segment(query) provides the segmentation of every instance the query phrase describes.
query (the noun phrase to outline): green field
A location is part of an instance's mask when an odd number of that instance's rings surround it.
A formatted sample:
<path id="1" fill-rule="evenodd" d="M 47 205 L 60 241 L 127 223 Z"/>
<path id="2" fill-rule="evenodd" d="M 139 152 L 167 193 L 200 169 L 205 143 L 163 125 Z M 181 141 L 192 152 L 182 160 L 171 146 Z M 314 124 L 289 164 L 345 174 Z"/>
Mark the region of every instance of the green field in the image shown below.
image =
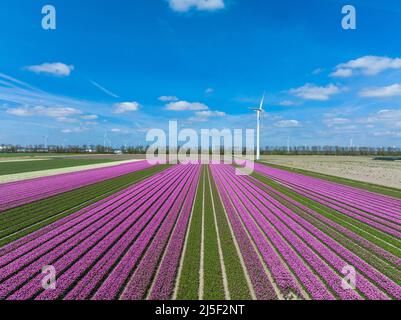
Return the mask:
<path id="1" fill-rule="evenodd" d="M 118 161 L 111 159 L 75 159 L 57 158 L 52 159 L 41 160 L 27 161 L 20 161 L 0 163 L 0 175 L 14 174 L 47 170 L 87 165 L 91 165 L 104 163 L 108 163 Z"/>

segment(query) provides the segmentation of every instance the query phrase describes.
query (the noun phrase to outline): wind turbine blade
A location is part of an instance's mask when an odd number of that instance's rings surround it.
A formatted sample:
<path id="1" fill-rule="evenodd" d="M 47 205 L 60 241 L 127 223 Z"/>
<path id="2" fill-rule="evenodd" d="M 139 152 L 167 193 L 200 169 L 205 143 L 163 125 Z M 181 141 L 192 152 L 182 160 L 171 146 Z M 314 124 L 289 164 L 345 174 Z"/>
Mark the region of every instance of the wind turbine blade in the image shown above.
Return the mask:
<path id="1" fill-rule="evenodd" d="M 265 97 L 265 93 L 264 93 L 260 104 L 260 108 L 258 109 L 263 110 L 263 108 Z"/>

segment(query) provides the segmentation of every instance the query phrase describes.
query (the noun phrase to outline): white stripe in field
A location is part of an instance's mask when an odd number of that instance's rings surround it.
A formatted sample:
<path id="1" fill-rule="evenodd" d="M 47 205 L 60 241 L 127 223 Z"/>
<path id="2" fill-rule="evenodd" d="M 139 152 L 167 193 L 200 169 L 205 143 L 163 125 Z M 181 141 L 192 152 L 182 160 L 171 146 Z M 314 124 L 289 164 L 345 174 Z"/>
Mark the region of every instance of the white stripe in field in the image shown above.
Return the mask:
<path id="1" fill-rule="evenodd" d="M 199 280 L 199 300 L 203 300 L 204 296 L 204 248 L 205 230 L 204 226 L 205 216 L 205 173 L 203 173 L 202 192 L 202 212 L 201 233 L 201 244 L 200 259 Z"/>
<path id="2" fill-rule="evenodd" d="M 0 176 L 0 183 L 6 183 L 19 181 L 31 179 L 51 176 L 68 173 L 78 172 L 80 171 L 94 169 L 110 167 L 119 165 L 124 164 L 136 162 L 143 161 L 142 159 L 135 159 L 131 160 L 111 162 L 96 164 L 71 167 L 55 169 L 45 170 L 30 172 L 19 173 L 15 174 L 3 175 Z"/>
<path id="3" fill-rule="evenodd" d="M 211 185 L 210 174 L 209 169 L 207 170 L 209 189 L 210 187 L 210 193 L 213 211 L 215 227 L 216 227 L 216 231 L 218 248 L 222 273 L 224 290 L 225 292 L 225 298 L 226 300 L 230 300 L 230 296 L 226 271 L 225 266 L 223 253 L 221 245 L 219 229 L 216 214 L 213 192 Z"/>

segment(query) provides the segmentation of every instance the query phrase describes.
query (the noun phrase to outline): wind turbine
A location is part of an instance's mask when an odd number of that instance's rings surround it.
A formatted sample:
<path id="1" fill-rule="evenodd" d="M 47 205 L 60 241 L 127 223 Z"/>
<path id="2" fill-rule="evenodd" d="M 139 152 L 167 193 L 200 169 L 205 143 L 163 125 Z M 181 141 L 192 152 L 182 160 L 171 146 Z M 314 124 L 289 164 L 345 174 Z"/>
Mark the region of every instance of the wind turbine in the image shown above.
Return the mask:
<path id="1" fill-rule="evenodd" d="M 265 96 L 265 93 L 264 93 L 261 101 L 260 104 L 259 108 L 252 108 L 251 110 L 255 111 L 257 114 L 257 130 L 256 149 L 256 160 L 259 161 L 260 159 L 260 125 L 261 113 L 264 111 L 263 108 Z"/>
<path id="2" fill-rule="evenodd" d="M 287 140 L 287 153 L 290 154 L 290 138 L 288 135 Z"/>
<path id="3" fill-rule="evenodd" d="M 44 140 L 44 149 L 47 150 L 48 146 L 48 135 L 44 135 L 46 136 L 43 136 Z"/>
<path id="4" fill-rule="evenodd" d="M 104 135 L 104 140 L 103 143 L 104 141 L 103 147 L 104 145 L 104 149 L 106 149 L 106 145 L 108 138 L 108 133 L 106 128 Z"/>

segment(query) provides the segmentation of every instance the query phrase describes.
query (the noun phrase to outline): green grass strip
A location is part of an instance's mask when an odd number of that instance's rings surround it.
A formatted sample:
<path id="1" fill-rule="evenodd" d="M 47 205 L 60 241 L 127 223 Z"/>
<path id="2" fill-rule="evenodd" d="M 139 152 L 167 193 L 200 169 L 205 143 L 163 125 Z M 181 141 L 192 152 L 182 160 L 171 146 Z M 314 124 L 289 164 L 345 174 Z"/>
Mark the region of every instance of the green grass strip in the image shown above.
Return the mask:
<path id="1" fill-rule="evenodd" d="M 190 226 L 189 227 L 186 245 L 186 249 L 184 253 L 183 263 L 176 296 L 177 300 L 199 300 L 199 290 L 200 282 L 199 273 L 201 254 L 202 220 L 203 186 L 205 182 L 205 170 L 203 167 L 195 200 Z"/>
<path id="2" fill-rule="evenodd" d="M 204 300 L 225 300 L 225 295 L 219 250 L 217 236 L 218 238 L 212 201 L 212 196 L 210 190 L 209 170 L 207 166 L 207 172 L 206 185 L 204 197 L 205 197 L 204 220 L 204 294 Z"/>
<path id="3" fill-rule="evenodd" d="M 278 165 L 265 162 L 261 162 L 261 164 L 274 168 L 305 175 L 312 177 L 329 181 L 336 183 L 342 184 L 353 187 L 363 189 L 368 191 L 377 193 L 398 198 L 401 198 L 401 191 L 400 189 L 382 186 L 365 182 L 362 182 L 340 177 L 333 176 L 314 172 L 301 169 L 293 168 L 281 165 Z"/>
<path id="4" fill-rule="evenodd" d="M 272 187 L 278 191 L 288 196 L 309 208 L 361 236 L 387 251 L 401 258 L 401 241 L 398 239 L 390 235 L 380 231 L 356 219 L 349 217 L 299 194 L 283 186 L 260 174 L 254 173 L 252 176 L 264 183 Z"/>
<path id="5" fill-rule="evenodd" d="M 162 171 L 168 167 L 167 164 L 146 169 L 91 185 L 38 201 L 0 213 L 1 220 L 0 227 L 0 247 L 18 239 L 82 209 L 150 176 Z"/>
<path id="6" fill-rule="evenodd" d="M 215 207 L 215 212 L 219 230 L 220 240 L 223 254 L 230 297 L 233 300 L 248 300 L 252 299 L 249 289 L 247 281 L 244 274 L 244 270 L 237 252 L 226 215 L 216 186 L 212 176 L 210 175 L 210 181 L 212 189 L 212 194 Z"/>
<path id="7" fill-rule="evenodd" d="M 22 173 L 56 169 L 88 165 L 116 162 L 118 160 L 110 159 L 65 159 L 53 158 L 55 159 L 44 160 L 26 161 L 6 162 L 4 163 L 0 162 L 0 175 L 17 174 Z"/>

